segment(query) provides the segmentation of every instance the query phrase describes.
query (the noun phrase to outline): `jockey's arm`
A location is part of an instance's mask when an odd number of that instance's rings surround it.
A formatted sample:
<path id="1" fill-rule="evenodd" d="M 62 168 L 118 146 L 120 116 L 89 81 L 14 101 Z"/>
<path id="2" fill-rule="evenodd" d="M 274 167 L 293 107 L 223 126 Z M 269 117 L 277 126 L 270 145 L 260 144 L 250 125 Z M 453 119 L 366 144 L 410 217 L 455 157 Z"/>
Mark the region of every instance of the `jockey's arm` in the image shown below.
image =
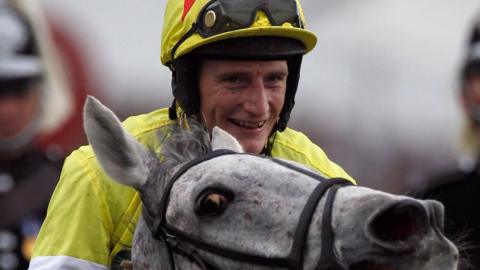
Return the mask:
<path id="1" fill-rule="evenodd" d="M 34 270 L 47 269 L 51 270 L 60 269 L 91 269 L 99 270 L 108 269 L 111 262 L 113 249 L 123 241 L 122 235 L 115 235 L 121 230 L 122 234 L 133 231 L 128 229 L 134 222 L 135 209 L 129 217 L 129 207 L 135 195 L 133 189 L 122 186 L 107 178 L 97 164 L 90 147 L 82 147 L 67 158 L 58 184 L 50 202 L 47 215 L 35 245 L 34 253 L 29 269 Z M 123 244 L 128 247 L 131 236 Z"/>

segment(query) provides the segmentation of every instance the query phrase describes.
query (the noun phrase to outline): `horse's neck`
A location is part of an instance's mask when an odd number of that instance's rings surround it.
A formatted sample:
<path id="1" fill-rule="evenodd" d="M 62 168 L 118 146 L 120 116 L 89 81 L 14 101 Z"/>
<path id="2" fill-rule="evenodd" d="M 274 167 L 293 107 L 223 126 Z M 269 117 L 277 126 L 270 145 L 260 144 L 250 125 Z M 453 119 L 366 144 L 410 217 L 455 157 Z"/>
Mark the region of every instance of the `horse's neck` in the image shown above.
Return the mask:
<path id="1" fill-rule="evenodd" d="M 150 230 L 141 216 L 137 224 L 133 241 L 132 254 L 132 262 L 135 270 L 175 270 L 170 268 L 168 260 L 169 255 L 168 250 L 164 243 L 153 238 Z M 176 262 L 176 270 L 200 270 L 196 265 L 192 265 L 192 263 L 185 258 L 180 256 L 175 256 Z"/>
<path id="2" fill-rule="evenodd" d="M 136 228 L 132 245 L 132 262 L 134 266 L 134 269 L 143 270 L 151 269 L 154 270 L 170 270 L 168 264 L 168 257 L 164 243 L 161 242 L 153 238 L 150 230 L 141 216 L 138 222 Z M 161 256 L 157 255 L 161 254 Z"/>

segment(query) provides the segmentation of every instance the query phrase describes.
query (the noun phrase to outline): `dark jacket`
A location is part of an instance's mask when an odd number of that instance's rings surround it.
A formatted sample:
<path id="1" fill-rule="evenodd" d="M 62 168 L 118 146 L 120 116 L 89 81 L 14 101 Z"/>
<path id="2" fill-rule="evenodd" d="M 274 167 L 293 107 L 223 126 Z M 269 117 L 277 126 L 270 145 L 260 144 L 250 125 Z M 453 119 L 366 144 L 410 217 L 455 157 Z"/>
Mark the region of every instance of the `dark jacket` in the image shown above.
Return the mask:
<path id="1" fill-rule="evenodd" d="M 466 260 L 466 265 L 460 265 L 460 269 L 480 269 L 480 165 L 468 171 L 456 169 L 438 176 L 427 182 L 428 185 L 411 194 L 415 197 L 427 199 L 434 199 L 443 203 L 445 207 L 445 232 L 447 236 L 459 245 L 461 258 Z"/>
<path id="2" fill-rule="evenodd" d="M 61 166 L 64 160 L 57 158 L 50 158 L 42 152 L 33 150 L 14 160 L 4 161 L 0 160 L 0 270 L 7 270 L 16 269 L 20 270 L 27 269 L 34 241 L 45 215 L 50 198 L 60 174 Z"/>

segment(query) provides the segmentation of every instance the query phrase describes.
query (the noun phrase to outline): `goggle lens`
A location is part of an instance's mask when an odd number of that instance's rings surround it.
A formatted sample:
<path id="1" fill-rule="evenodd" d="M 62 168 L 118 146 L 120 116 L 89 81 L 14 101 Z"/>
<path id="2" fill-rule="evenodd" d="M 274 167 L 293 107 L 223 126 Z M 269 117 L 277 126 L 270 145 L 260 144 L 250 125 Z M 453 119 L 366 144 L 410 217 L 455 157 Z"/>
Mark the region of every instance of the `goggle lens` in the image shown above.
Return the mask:
<path id="1" fill-rule="evenodd" d="M 294 26 L 303 28 L 300 18 L 295 0 L 215 0 L 206 5 L 200 14 L 197 21 L 197 32 L 203 37 L 208 37 L 234 30 L 246 28 L 253 24 L 257 12 L 261 10 L 266 14 L 272 25 L 279 26 L 285 23 L 290 23 Z"/>

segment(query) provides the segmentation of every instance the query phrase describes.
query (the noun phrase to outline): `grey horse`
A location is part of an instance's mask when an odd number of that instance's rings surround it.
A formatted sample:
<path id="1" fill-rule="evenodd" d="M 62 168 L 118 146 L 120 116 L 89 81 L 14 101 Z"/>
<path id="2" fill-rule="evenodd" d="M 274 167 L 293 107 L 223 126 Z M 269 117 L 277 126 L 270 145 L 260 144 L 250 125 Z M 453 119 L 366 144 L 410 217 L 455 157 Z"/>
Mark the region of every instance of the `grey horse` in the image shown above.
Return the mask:
<path id="1" fill-rule="evenodd" d="M 126 132 L 113 112 L 90 96 L 85 104 L 84 121 L 86 133 L 101 166 L 114 180 L 137 189 L 142 198 L 143 212 L 137 224 L 132 245 L 132 269 L 166 270 L 247 269 L 286 269 L 417 270 L 424 269 L 447 270 L 457 269 L 458 249 L 442 234 L 443 206 L 435 201 L 423 201 L 403 196 L 394 195 L 362 187 L 349 185 L 347 180 L 327 179 L 300 164 L 244 153 L 240 145 L 232 136 L 218 128 L 213 129 L 212 140 L 202 126 L 194 121 L 187 121 L 182 125 L 174 125 L 158 133 L 162 144 L 161 151 L 147 149 Z"/>

